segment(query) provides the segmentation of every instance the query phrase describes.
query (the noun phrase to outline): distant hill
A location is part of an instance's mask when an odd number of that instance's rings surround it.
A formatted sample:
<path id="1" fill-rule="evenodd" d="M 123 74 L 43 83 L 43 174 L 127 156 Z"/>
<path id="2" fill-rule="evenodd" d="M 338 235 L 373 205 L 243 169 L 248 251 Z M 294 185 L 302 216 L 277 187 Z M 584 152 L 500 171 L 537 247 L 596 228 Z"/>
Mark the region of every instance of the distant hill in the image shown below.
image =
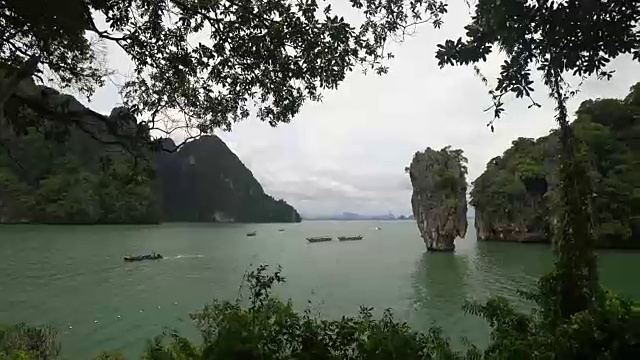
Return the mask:
<path id="1" fill-rule="evenodd" d="M 163 217 L 162 221 L 243 222 L 300 222 L 300 216 L 294 208 L 283 200 L 277 200 L 267 194 L 251 172 L 218 136 L 207 136 L 187 143 L 175 153 L 159 153 L 155 160 Z M 168 138 L 163 144 L 164 148 L 170 149 L 176 145 Z"/>
<path id="2" fill-rule="evenodd" d="M 32 85 L 47 97 L 40 107 L 48 109 L 45 115 L 34 113 L 32 105 L 13 98 L 7 102 L 7 109 L 14 109 L 6 114 L 9 123 L 26 124 L 24 128 L 12 128 L 12 135 L 0 143 L 0 223 L 45 223 L 68 224 L 123 223 L 156 223 L 163 221 L 300 222 L 298 211 L 282 200 L 277 200 L 266 194 L 262 187 L 236 155 L 217 136 L 209 136 L 190 142 L 176 152 L 151 153 L 146 151 L 136 152 L 138 156 L 147 156 L 151 161 L 143 161 L 132 154 L 133 144 L 115 142 L 114 132 L 127 138 L 149 138 L 148 130 L 125 108 L 115 108 L 108 117 L 91 111 L 72 97 L 47 87 Z M 83 114 L 78 127 L 63 125 L 49 118 L 56 117 L 59 108 L 74 109 Z M 176 149 L 173 141 L 166 139 L 163 143 L 165 149 Z"/>
<path id="3" fill-rule="evenodd" d="M 38 114 L 27 105 L 14 98 L 10 99 L 7 107 L 15 110 L 6 114 L 10 124 L 26 124 L 24 128 L 10 130 L 12 135 L 2 141 L 0 153 L 0 223 L 46 223 L 69 224 L 120 223 L 157 223 L 159 218 L 158 208 L 153 188 L 154 176 L 151 166 L 145 162 L 137 160 L 119 145 L 107 145 L 94 140 L 98 137 L 106 143 L 112 142 L 110 129 L 119 128 L 122 135 L 131 136 L 139 130 L 133 117 L 123 108 L 115 108 L 109 116 L 100 115 L 85 108 L 72 97 L 43 86 L 33 86 L 47 96 L 47 101 L 39 106 L 49 110 L 46 115 Z M 76 109 L 84 115 L 81 120 L 82 128 L 51 121 L 49 117 L 59 116 L 54 112 L 60 109 Z"/>
<path id="4" fill-rule="evenodd" d="M 386 214 L 382 214 L 366 215 L 350 212 L 344 212 L 340 214 L 334 214 L 317 216 L 313 216 L 305 217 L 305 220 L 338 220 L 342 221 L 365 220 L 401 220 L 410 219 L 414 216 L 406 216 L 402 215 L 400 216 L 396 216 L 392 213 Z"/>

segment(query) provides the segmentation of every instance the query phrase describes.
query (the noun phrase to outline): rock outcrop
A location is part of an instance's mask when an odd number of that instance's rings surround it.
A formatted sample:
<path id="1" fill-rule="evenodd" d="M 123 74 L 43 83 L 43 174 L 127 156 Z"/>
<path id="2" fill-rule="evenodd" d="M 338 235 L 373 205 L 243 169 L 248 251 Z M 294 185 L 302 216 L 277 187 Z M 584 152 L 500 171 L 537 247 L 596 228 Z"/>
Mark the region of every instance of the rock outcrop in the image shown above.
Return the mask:
<path id="1" fill-rule="evenodd" d="M 206 136 L 186 144 L 176 152 L 158 154 L 155 161 L 159 183 L 164 221 L 209 222 L 300 222 L 300 216 L 294 208 L 283 200 L 277 200 L 267 194 L 252 173 L 218 136 Z M 175 148 L 174 142 L 165 139 L 162 146 L 167 149 Z"/>
<path id="2" fill-rule="evenodd" d="M 0 69 L 0 89 L 10 89 L 0 107 L 0 140 L 2 147 L 0 154 L 0 223 L 49 223 L 68 224 L 119 223 L 157 223 L 159 218 L 156 199 L 151 189 L 153 178 L 152 170 L 148 164 L 137 162 L 133 150 L 143 150 L 138 146 L 139 134 L 148 137 L 148 132 L 125 107 L 115 108 L 108 117 L 83 106 L 76 98 L 46 86 L 38 85 L 30 78 L 25 78 L 13 86 L 9 86 L 4 72 Z"/>
<path id="3" fill-rule="evenodd" d="M 208 136 L 188 143 L 178 150 L 172 139 L 162 139 L 158 142 L 152 141 L 147 126 L 141 122 L 125 107 L 115 107 L 108 116 L 92 111 L 73 97 L 48 87 L 36 84 L 28 77 L 12 88 L 10 96 L 0 108 L 0 223 L 156 223 L 162 221 L 253 222 L 292 222 L 301 221 L 298 212 L 283 200 L 277 200 L 266 194 L 259 183 L 236 155 L 217 136 Z M 6 84 L 6 77 L 0 68 L 0 91 Z M 164 150 L 154 154 L 143 144 Z"/>
<path id="4" fill-rule="evenodd" d="M 467 229 L 466 175 L 467 169 L 465 165 L 466 161 L 461 150 L 451 150 L 449 146 L 438 151 L 428 148 L 423 152 L 417 152 L 413 158 L 410 167 L 406 169 L 410 176 L 413 189 L 412 200 L 412 211 L 428 251 L 453 251 L 455 247 L 454 241 L 457 236 L 464 237 Z"/>
<path id="5" fill-rule="evenodd" d="M 525 243 L 534 242 L 546 242 L 547 238 L 543 229 L 531 229 L 526 221 L 521 220 L 509 222 L 497 222 L 485 216 L 482 211 L 476 211 L 474 222 L 478 241 L 494 241 L 517 242 Z"/>
<path id="6" fill-rule="evenodd" d="M 597 236 L 596 245 L 601 248 L 640 248 L 640 162 L 640 84 L 636 84 L 626 100 L 603 99 L 583 101 L 576 113 L 577 117 L 571 125 L 578 147 L 578 157 L 587 166 L 589 177 L 580 181 L 590 181 L 593 187 L 592 207 L 595 231 Z M 476 225 L 478 241 L 540 242 L 551 242 L 555 223 L 554 205 L 557 198 L 558 170 L 558 133 L 554 131 L 548 135 L 537 139 L 517 138 L 503 154 L 489 161 L 485 170 L 473 183 L 471 194 L 471 204 L 476 210 Z"/>
<path id="7" fill-rule="evenodd" d="M 486 171 L 473 182 L 473 188 L 471 192 L 471 204 L 475 210 L 475 225 L 478 241 L 542 242 L 546 241 L 548 206 L 548 199 L 546 195 L 551 179 L 546 172 L 543 160 L 546 152 L 552 150 L 531 139 L 519 138 L 503 157 L 497 157 L 489 161 Z"/>

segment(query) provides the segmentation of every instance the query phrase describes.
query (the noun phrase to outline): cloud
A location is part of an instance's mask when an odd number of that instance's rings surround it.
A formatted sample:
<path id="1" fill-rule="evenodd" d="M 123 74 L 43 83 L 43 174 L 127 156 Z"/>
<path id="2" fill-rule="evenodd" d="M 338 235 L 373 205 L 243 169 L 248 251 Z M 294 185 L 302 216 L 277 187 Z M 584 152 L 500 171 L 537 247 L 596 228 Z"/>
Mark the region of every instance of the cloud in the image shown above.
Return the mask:
<path id="1" fill-rule="evenodd" d="M 490 103 L 486 88 L 470 68 L 460 67 L 439 69 L 434 56 L 436 45 L 446 39 L 460 37 L 470 13 L 463 2 L 450 3 L 450 11 L 441 30 L 435 30 L 427 26 L 418 29 L 419 33 L 400 44 L 390 45 L 396 56 L 391 63 L 391 72 L 385 76 L 350 74 L 337 91 L 325 92 L 323 102 L 306 104 L 292 123 L 273 128 L 253 118 L 236 125 L 232 133 L 220 132 L 221 137 L 252 171 L 268 193 L 286 200 L 308 215 L 350 211 L 366 213 L 381 213 L 392 211 L 397 214 L 410 214 L 411 185 L 404 169 L 410 162 L 414 153 L 427 147 L 440 148 L 448 145 L 462 149 L 469 160 L 469 183 L 482 173 L 488 160 L 502 153 L 518 137 L 537 137 L 545 135 L 555 126 L 553 106 L 544 88 L 538 86 L 534 94 L 536 100 L 544 106 L 540 109 L 527 109 L 527 101 L 513 99 L 507 103 L 506 114 L 495 125 L 495 133 L 490 132 L 486 125 L 492 119 L 492 113 L 483 111 Z M 640 73 L 640 65 L 627 57 L 613 62 L 612 67 L 618 71 L 611 82 L 588 80 L 583 84 L 581 93 L 568 104 L 574 111 L 582 100 L 599 97 L 623 97 L 638 79 L 632 75 Z M 96 93 L 92 107 L 106 113 L 120 100 L 113 86 L 109 86 Z M 497 54 L 480 67 L 489 79 L 497 74 L 501 58 Z M 110 48 L 109 61 L 121 67 L 122 74 L 128 71 L 126 59 L 116 48 Z M 336 10 L 348 5 L 335 3 Z"/>

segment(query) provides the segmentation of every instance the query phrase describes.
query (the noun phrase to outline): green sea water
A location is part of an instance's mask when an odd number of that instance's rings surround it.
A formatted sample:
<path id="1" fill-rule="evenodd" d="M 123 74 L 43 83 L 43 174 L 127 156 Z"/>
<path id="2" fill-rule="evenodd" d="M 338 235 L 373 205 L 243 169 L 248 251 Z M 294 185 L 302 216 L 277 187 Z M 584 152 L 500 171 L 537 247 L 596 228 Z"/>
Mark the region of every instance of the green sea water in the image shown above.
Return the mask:
<path id="1" fill-rule="evenodd" d="M 30 324 L 50 324 L 58 329 L 63 346 L 63 357 L 69 359 L 86 359 L 101 350 L 119 350 L 132 359 L 140 354 L 147 340 L 167 329 L 176 329 L 190 336 L 197 335 L 188 317 L 189 312 L 200 309 L 211 298 L 235 299 L 244 273 L 253 263 L 281 264 L 288 282 L 276 289 L 283 298 L 292 298 L 298 308 L 305 309 L 310 299 L 312 308 L 327 317 L 356 313 L 361 303 L 379 309 L 394 308 L 396 316 L 423 330 L 434 324 L 440 326 L 456 343 L 462 336 L 480 345 L 488 340 L 488 329 L 484 321 L 461 312 L 460 307 L 465 298 L 483 299 L 491 295 L 502 295 L 519 301 L 516 290 L 531 288 L 539 275 L 549 269 L 553 260 L 549 246 L 500 243 L 476 243 L 472 223 L 465 239 L 457 239 L 455 253 L 427 253 L 413 221 L 349 222 L 311 221 L 298 224 L 168 224 L 152 226 L 0 226 L 0 323 L 26 322 Z M 640 285 L 635 277 L 640 271 L 640 253 L 607 251 L 599 254 L 602 281 L 605 285 L 628 297 L 640 300 Z M 304 237 L 326 235 L 350 235 L 363 234 L 364 240 L 347 242 L 307 243 Z M 136 263 L 123 263 L 122 255 L 146 253 L 156 250 L 166 259 Z M 256 237 L 246 237 L 249 231 L 257 231 Z"/>

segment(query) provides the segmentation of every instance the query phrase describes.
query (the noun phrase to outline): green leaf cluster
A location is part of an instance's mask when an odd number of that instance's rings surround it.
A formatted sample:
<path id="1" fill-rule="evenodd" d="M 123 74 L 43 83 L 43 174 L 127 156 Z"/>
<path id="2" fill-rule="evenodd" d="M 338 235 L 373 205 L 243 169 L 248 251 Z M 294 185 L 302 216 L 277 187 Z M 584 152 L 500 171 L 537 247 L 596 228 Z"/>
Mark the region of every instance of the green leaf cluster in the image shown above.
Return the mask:
<path id="1" fill-rule="evenodd" d="M 109 148 L 95 142 L 79 133 L 73 133 L 65 142 L 53 142 L 46 139 L 44 134 L 31 127 L 25 135 L 14 137 L 3 143 L 4 147 L 0 151 L 0 216 L 4 222 L 79 223 L 154 223 L 158 221 L 157 201 L 152 187 L 154 174 L 149 164 L 144 163 L 117 147 Z"/>
<path id="2" fill-rule="evenodd" d="M 74 86 L 90 96 L 111 71 L 106 64 L 106 46 L 116 46 L 133 62 L 132 74 L 122 91 L 124 102 L 139 114 L 150 114 L 148 122 L 153 129 L 164 115 L 176 112 L 189 119 L 187 126 L 195 132 L 211 133 L 215 128 L 230 128 L 234 122 L 248 118 L 251 113 L 273 126 L 291 121 L 306 100 L 320 101 L 322 89 L 335 89 L 356 66 L 380 74 L 388 72 L 386 61 L 393 55 L 384 49 L 387 42 L 404 35 L 412 24 L 430 22 L 438 28 L 447 6 L 440 0 L 350 0 L 349 6 L 364 16 L 360 25 L 354 26 L 329 5 L 322 5 L 319 1 L 179 0 L 65 0 L 54 7 L 36 6 L 23 0 L 2 0 L 0 8 L 0 28 L 6 30 L 0 39 L 0 68 L 17 69 L 28 59 L 37 58 L 40 65 L 39 72 L 47 70 L 64 86 Z"/>
<path id="3" fill-rule="evenodd" d="M 470 65 L 485 62 L 490 54 L 497 50 L 505 57 L 495 82 L 489 93 L 492 99 L 495 118 L 499 118 L 504 111 L 504 98 L 508 93 L 518 98 L 529 98 L 531 106 L 541 107 L 532 97 L 535 71 L 542 73 L 545 86 L 552 92 L 552 97 L 564 103 L 556 110 L 565 109 L 566 96 L 575 94 L 576 89 L 568 89 L 561 76 L 566 73 L 583 78 L 593 75 L 607 79 L 611 78 L 613 71 L 607 68 L 611 61 L 621 55 L 632 55 L 635 60 L 640 59 L 640 6 L 633 0 L 593 1 L 513 1 L 479 0 L 473 3 L 471 20 L 465 28 L 465 36 L 457 39 L 450 39 L 439 45 L 436 56 L 441 67 L 449 65 Z M 487 78 L 476 68 L 483 82 L 488 83 Z"/>
<path id="4" fill-rule="evenodd" d="M 9 326 L 0 326 L 0 360 L 33 360 L 56 359 L 60 352 L 60 344 L 58 343 L 56 331 L 49 327 L 31 327 L 22 323 Z"/>
<path id="5" fill-rule="evenodd" d="M 483 352 L 483 359 L 625 359 L 636 358 L 640 353 L 638 346 L 640 342 L 638 322 L 632 320 L 639 314 L 632 312 L 630 303 L 607 291 L 600 290 L 598 300 L 593 308 L 575 313 L 566 321 L 558 321 L 557 304 L 549 307 L 550 296 L 541 292 L 530 294 L 523 294 L 538 305 L 532 313 L 519 312 L 505 298 L 497 297 L 482 303 L 475 301 L 467 301 L 464 306 L 465 312 L 485 318 L 492 328 L 490 345 Z M 540 282 L 539 290 L 545 287 L 544 277 Z"/>

